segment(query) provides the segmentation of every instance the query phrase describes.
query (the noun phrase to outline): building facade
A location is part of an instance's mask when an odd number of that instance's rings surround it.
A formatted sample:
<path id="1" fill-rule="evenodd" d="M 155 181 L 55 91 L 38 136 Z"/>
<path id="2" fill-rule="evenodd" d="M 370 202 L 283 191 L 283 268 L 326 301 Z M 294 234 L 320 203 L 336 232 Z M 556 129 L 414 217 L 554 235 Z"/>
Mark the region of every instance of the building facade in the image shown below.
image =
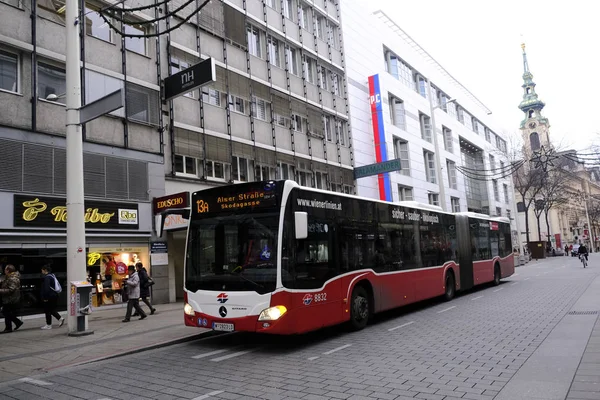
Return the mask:
<path id="1" fill-rule="evenodd" d="M 585 243 L 591 251 L 600 248 L 600 228 L 598 218 L 588 209 L 594 209 L 600 198 L 600 170 L 586 166 L 589 157 L 580 157 L 575 150 L 557 151 L 551 141 L 549 120 L 542 113 L 545 104 L 538 96 L 532 74 L 529 68 L 525 47 L 523 43 L 523 98 L 518 107 L 525 113 L 520 128 L 523 144 L 522 154 L 526 160 L 535 159 L 539 153 L 548 154 L 554 159 L 545 176 L 546 180 L 540 184 L 545 188 L 537 190 L 538 185 L 534 183 L 529 191 L 525 190 L 528 180 L 527 173 L 522 174 L 525 178 L 519 191 L 519 181 L 515 176 L 515 183 L 519 224 L 521 231 L 520 239 L 522 243 L 527 243 L 527 229 L 530 241 L 543 241 L 549 243 L 552 248 L 563 248 L 568 245 Z M 528 210 L 525 204 L 530 201 L 531 205 Z M 530 168 L 531 166 L 527 164 L 521 168 Z M 526 211 L 528 224 L 525 220 Z"/>
<path id="2" fill-rule="evenodd" d="M 150 265 L 150 244 L 152 237 L 151 198 L 164 194 L 162 115 L 159 102 L 160 82 L 157 66 L 160 62 L 155 41 L 147 39 L 124 39 L 106 26 L 97 13 L 99 3 L 86 2 L 81 17 L 82 92 L 82 103 L 88 103 L 120 88 L 127 92 L 126 107 L 84 125 L 84 182 L 85 188 L 87 263 L 81 266 L 95 286 L 93 304 L 97 306 L 120 304 L 122 299 L 121 281 L 129 264 L 141 261 L 155 277 L 154 295 L 157 300 L 168 297 L 167 267 Z M 0 202 L 5 210 L 0 217 L 0 265 L 14 264 L 21 273 L 23 300 L 26 313 L 41 311 L 39 295 L 41 266 L 50 264 L 64 288 L 66 283 L 66 159 L 64 95 L 66 91 L 65 70 L 65 25 L 64 2 L 44 0 L 1 0 L 0 5 Z M 67 289 L 62 293 L 61 306 L 65 307 Z M 125 29 L 143 32 L 133 23 Z M 151 17 L 140 14 L 134 17 L 140 20 Z"/>
<path id="3" fill-rule="evenodd" d="M 515 214 L 514 200 L 506 142 L 489 115 L 491 111 L 467 89 L 455 79 L 405 32 L 381 10 L 369 15 L 364 13 L 365 3 L 359 0 L 350 0 L 342 8 L 342 29 L 346 43 L 353 43 L 345 48 L 355 167 L 400 158 L 401 170 L 356 180 L 357 192 L 362 196 L 395 201 L 415 201 L 437 205 L 448 211 L 468 211 L 512 218 Z"/>

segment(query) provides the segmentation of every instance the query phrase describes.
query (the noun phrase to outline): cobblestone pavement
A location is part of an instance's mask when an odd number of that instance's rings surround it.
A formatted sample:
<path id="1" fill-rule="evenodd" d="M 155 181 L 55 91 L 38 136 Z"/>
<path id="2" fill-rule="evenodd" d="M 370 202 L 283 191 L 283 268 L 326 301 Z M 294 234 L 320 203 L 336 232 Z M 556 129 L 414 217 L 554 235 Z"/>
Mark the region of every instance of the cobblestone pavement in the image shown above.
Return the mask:
<path id="1" fill-rule="evenodd" d="M 547 337 L 600 273 L 600 256 L 593 254 L 588 269 L 583 269 L 576 258 L 566 257 L 530 262 L 497 287 L 485 287 L 461 295 L 449 303 L 432 301 L 381 315 L 362 332 L 347 333 L 341 328 L 329 329 L 303 336 L 282 338 L 237 334 L 226 334 L 100 362 L 0 385 L 0 398 L 29 399 L 210 399 L 410 399 L 453 400 L 457 399 L 490 400 L 497 396 Z M 576 366 L 564 376 L 572 381 Z M 599 342 L 597 333 L 592 344 L 596 350 Z"/>

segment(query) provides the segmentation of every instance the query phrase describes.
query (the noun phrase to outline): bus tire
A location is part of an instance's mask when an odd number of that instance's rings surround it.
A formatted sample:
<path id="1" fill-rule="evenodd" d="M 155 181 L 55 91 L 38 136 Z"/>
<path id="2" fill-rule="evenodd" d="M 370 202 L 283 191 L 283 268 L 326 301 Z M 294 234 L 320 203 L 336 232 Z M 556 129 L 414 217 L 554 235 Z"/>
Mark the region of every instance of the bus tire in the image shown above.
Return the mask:
<path id="1" fill-rule="evenodd" d="M 445 282 L 445 287 L 444 300 L 447 301 L 451 301 L 454 297 L 456 292 L 455 279 L 454 275 L 452 271 L 448 271 L 446 275 Z"/>
<path id="2" fill-rule="evenodd" d="M 369 295 L 366 289 L 363 286 L 359 285 L 354 288 L 351 296 L 350 313 L 350 325 L 352 330 L 357 331 L 363 329 L 367 325 L 370 315 L 371 308 Z"/>
<path id="3" fill-rule="evenodd" d="M 500 284 L 501 276 L 501 271 L 499 265 L 496 263 L 494 267 L 494 278 L 493 282 L 494 286 L 498 286 Z"/>

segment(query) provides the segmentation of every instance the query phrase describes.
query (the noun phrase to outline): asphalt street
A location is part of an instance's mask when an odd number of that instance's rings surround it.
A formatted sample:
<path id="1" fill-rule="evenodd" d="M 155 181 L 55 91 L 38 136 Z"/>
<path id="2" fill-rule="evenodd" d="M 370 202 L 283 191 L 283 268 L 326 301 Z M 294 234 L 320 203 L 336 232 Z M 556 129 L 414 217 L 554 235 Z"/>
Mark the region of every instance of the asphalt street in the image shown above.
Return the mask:
<path id="1" fill-rule="evenodd" d="M 15 399 L 189 399 L 199 400 L 210 399 L 416 399 L 448 400 L 463 399 L 494 399 L 501 392 L 600 274 L 600 257 L 593 255 L 589 267 L 584 270 L 577 258 L 559 257 L 530 263 L 517 269 L 515 275 L 502 281 L 501 286 L 486 286 L 461 294 L 451 302 L 436 300 L 381 314 L 364 331 L 349 333 L 342 326 L 306 335 L 291 337 L 257 336 L 237 333 L 220 335 L 118 358 L 9 382 L 0 386 L 0 398 Z M 567 372 L 566 378 L 572 381 L 575 371 Z"/>

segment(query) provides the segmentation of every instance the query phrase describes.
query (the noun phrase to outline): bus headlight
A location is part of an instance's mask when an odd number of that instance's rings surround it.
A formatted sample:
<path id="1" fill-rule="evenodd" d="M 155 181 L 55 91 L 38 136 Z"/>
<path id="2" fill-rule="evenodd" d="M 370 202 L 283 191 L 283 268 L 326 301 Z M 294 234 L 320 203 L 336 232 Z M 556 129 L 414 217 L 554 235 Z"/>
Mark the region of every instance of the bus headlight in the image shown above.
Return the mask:
<path id="1" fill-rule="evenodd" d="M 186 303 L 184 307 L 184 313 L 187 315 L 191 316 L 195 316 L 195 312 L 193 308 L 190 304 Z"/>
<path id="2" fill-rule="evenodd" d="M 287 311 L 286 307 L 280 305 L 278 306 L 271 307 L 262 311 L 259 316 L 258 320 L 261 321 L 273 321 L 277 320 L 283 316 Z"/>

